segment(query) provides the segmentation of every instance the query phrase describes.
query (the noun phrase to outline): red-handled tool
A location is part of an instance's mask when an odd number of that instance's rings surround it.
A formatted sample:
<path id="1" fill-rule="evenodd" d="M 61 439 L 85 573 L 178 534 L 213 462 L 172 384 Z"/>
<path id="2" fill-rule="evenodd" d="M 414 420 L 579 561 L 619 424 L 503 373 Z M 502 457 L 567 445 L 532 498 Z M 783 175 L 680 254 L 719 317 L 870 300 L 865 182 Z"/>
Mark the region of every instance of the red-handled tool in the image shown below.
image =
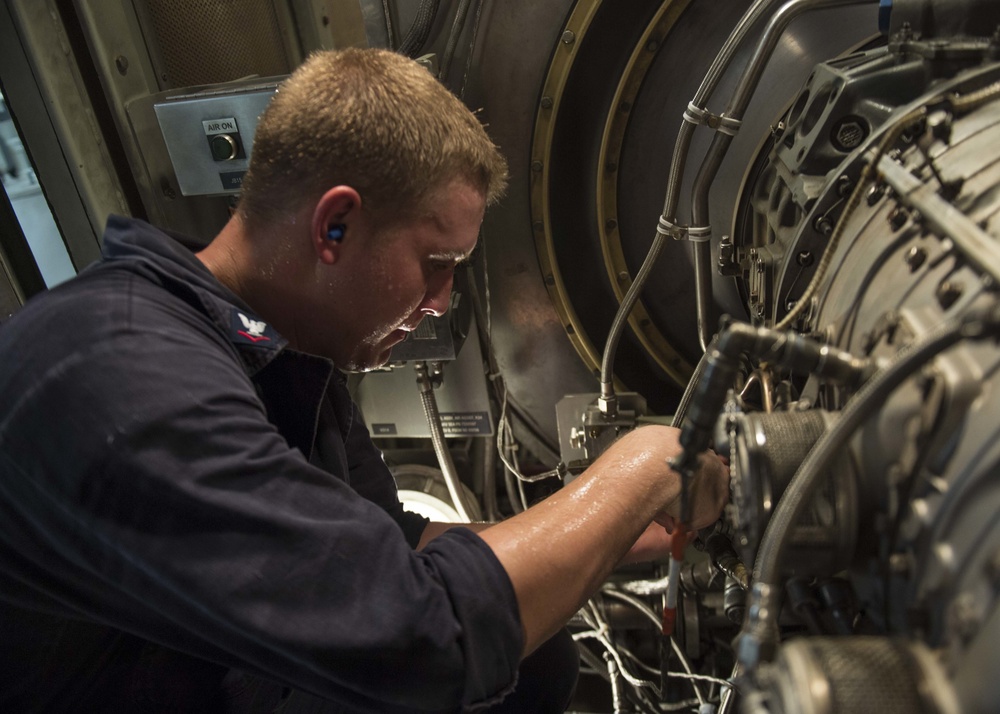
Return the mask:
<path id="1" fill-rule="evenodd" d="M 672 636 L 676 620 L 676 612 L 680 575 L 680 570 L 685 550 L 688 540 L 688 531 L 682 523 L 672 532 L 671 557 L 666 594 L 666 598 L 662 620 L 662 634 L 667 637 Z"/>

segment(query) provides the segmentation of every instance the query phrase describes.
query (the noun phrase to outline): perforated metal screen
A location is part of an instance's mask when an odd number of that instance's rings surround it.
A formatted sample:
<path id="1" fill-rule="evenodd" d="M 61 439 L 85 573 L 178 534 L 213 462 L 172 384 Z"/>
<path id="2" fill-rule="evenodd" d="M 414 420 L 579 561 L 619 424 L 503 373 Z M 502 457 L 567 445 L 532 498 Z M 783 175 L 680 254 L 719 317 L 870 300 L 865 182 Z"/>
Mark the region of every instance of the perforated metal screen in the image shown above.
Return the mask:
<path id="1" fill-rule="evenodd" d="M 288 74 L 291 70 L 278 16 L 273 0 L 143 0 L 147 18 L 162 60 L 162 70 L 167 76 L 160 78 L 170 87 L 184 87 L 225 82 L 253 75 L 268 76 Z"/>

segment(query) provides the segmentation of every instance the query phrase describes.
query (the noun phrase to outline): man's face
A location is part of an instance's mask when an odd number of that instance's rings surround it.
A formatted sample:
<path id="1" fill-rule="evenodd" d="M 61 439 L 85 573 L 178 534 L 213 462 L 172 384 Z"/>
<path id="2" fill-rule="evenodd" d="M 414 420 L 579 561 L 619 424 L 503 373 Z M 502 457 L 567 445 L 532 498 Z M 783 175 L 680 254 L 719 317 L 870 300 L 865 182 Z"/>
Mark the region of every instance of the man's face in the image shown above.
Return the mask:
<path id="1" fill-rule="evenodd" d="M 428 315 L 441 316 L 448 307 L 455 267 L 475 249 L 486 201 L 479 191 L 462 181 L 455 181 L 434 193 L 428 203 L 429 209 L 414 220 L 385 229 L 376 235 L 366 236 L 342 255 L 341 274 L 349 287 L 340 324 L 343 328 L 340 334 L 331 336 L 337 346 L 332 356 L 339 367 L 347 370 L 362 371 L 380 367 L 388 361 L 392 347 L 402 341 Z M 346 249 L 352 236 L 344 238 Z"/>

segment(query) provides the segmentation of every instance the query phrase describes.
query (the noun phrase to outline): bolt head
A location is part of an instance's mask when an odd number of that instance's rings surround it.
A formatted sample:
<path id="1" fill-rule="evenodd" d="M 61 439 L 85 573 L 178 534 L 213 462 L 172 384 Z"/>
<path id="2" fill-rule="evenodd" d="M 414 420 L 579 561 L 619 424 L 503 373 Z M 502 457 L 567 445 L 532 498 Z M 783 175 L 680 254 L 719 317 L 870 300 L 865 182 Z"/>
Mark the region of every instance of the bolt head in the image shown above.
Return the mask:
<path id="1" fill-rule="evenodd" d="M 918 246 L 912 246 L 907 252 L 905 256 L 905 261 L 911 272 L 915 272 L 917 270 L 923 265 L 927 258 L 927 254 L 926 250 Z"/>
<path id="2" fill-rule="evenodd" d="M 866 123 L 859 117 L 852 116 L 843 118 L 833 126 L 831 139 L 835 148 L 841 151 L 850 151 L 858 147 L 868 135 L 868 131 Z"/>

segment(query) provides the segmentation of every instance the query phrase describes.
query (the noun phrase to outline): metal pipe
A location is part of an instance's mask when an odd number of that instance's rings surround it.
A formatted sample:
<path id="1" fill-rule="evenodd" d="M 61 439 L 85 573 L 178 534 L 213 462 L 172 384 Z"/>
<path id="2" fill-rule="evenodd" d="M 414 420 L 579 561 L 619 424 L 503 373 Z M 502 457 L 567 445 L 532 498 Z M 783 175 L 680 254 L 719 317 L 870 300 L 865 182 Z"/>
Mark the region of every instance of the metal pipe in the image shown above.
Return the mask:
<path id="1" fill-rule="evenodd" d="M 716 320 L 713 314 L 714 310 L 711 286 L 712 277 L 711 270 L 711 244 L 707 242 L 697 242 L 692 245 L 694 260 L 696 283 L 696 309 L 698 334 L 700 346 L 704 353 L 710 343 L 715 333 Z"/>
<path id="2" fill-rule="evenodd" d="M 684 113 L 672 157 L 663 209 L 652 244 L 638 274 L 624 297 L 611 326 L 602 359 L 600 410 L 611 418 L 617 417 L 617 404 L 613 383 L 613 371 L 614 359 L 623 329 L 667 237 L 682 238 L 683 230 L 674 225 L 682 178 L 694 130 L 702 122 L 705 115 L 704 105 L 715 90 L 750 30 L 761 16 L 770 10 L 779 0 L 757 0 L 745 14 L 731 33 L 717 55 Z M 696 284 L 698 291 L 699 323 L 707 322 L 708 311 L 704 306 L 710 299 L 710 290 L 706 293 L 703 279 Z M 710 263 L 710 258 L 700 257 L 696 249 L 695 262 Z M 706 331 L 699 324 L 699 336 Z M 703 340 L 702 349 L 707 348 Z"/>
<path id="3" fill-rule="evenodd" d="M 389 0 L 382 0 L 382 5 L 387 35 L 387 45 L 389 49 L 395 49 L 396 45 L 396 40 L 391 15 L 391 9 L 389 6 Z"/>
<path id="4" fill-rule="evenodd" d="M 497 484 L 496 480 L 497 454 L 495 445 L 491 439 L 483 439 L 483 446 L 484 450 L 483 463 L 484 474 L 483 479 L 483 508 L 487 521 L 495 522 L 501 519 L 497 501 Z"/>

